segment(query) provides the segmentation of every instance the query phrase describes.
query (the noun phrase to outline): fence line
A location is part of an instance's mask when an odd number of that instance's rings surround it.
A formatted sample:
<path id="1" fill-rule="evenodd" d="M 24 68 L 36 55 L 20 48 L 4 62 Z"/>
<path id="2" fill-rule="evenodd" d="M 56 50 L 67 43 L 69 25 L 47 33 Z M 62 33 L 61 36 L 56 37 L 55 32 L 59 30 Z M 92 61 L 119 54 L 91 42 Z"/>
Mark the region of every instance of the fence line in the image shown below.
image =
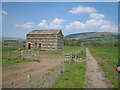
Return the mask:
<path id="1" fill-rule="evenodd" d="M 2 58 L 5 59 L 9 59 L 7 60 L 12 59 L 23 59 L 21 60 L 25 59 L 38 60 L 40 59 L 36 57 L 40 56 L 40 51 L 31 51 L 33 50 L 29 51 L 26 50 L 22 51 L 24 50 L 20 51 L 9 51 L 5 53 L 2 54 Z"/>
<path id="2" fill-rule="evenodd" d="M 63 51 L 63 59 L 61 63 L 63 67 L 62 73 L 63 72 L 65 71 L 64 63 L 67 62 L 69 63 L 70 66 L 70 64 L 73 60 L 75 58 L 76 60 L 77 56 L 81 53 L 81 50 L 82 52 L 84 48 L 80 48 L 82 49 L 75 51 L 76 50 L 72 50 L 70 53 L 70 51 L 66 52 Z"/>
<path id="3" fill-rule="evenodd" d="M 61 72 L 65 72 L 66 71 L 65 68 L 65 62 L 68 63 L 69 66 L 70 64 L 73 60 L 75 58 L 77 58 L 77 56 L 83 49 L 82 47 L 80 50 L 74 51 L 76 50 L 65 52 L 64 50 L 63 53 L 63 57 L 61 61 L 61 65 L 57 65 L 57 66 L 53 68 L 56 68 L 55 72 L 52 72 L 54 73 L 52 74 L 57 73 L 58 76 Z M 13 54 L 14 56 L 15 54 L 15 58 L 26 59 L 36 60 L 39 58 L 36 58 L 38 54 L 40 57 L 40 51 L 25 50 L 23 51 L 24 50 L 20 51 L 13 51 L 9 52 L 9 50 L 6 55 L 6 57 L 9 58 L 7 59 L 14 58 Z M 27 85 L 28 83 L 28 87 L 29 89 L 32 85 L 31 81 L 32 83 L 31 78 L 33 76 L 28 75 L 27 79 L 28 77 Z M 53 79 L 51 77 L 55 77 L 54 76 L 53 74 L 50 78 L 48 77 L 51 75 L 46 75 L 48 76 L 43 78 L 46 80 L 46 79 Z M 43 81 L 44 83 L 44 80 Z M 41 82 L 42 84 L 42 81 Z"/>

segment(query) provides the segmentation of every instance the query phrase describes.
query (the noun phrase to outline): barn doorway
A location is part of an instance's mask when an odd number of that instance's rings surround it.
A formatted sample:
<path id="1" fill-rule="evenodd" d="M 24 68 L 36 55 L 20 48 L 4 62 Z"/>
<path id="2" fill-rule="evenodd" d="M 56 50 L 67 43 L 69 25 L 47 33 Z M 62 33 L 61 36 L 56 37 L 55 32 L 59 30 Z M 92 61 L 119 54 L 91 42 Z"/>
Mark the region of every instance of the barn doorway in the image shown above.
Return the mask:
<path id="1" fill-rule="evenodd" d="M 37 43 L 35 43 L 35 49 L 37 49 Z"/>
<path id="2" fill-rule="evenodd" d="M 28 43 L 28 49 L 31 49 L 31 43 Z"/>
<path id="3" fill-rule="evenodd" d="M 41 49 L 41 43 L 39 43 L 39 49 Z"/>

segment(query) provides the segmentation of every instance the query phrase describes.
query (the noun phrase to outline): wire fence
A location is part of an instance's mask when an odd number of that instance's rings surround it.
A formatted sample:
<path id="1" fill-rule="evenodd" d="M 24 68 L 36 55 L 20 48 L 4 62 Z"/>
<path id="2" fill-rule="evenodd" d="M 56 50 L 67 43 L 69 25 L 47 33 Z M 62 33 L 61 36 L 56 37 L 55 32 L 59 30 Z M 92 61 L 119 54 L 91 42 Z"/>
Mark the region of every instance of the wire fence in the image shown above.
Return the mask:
<path id="1" fill-rule="evenodd" d="M 71 61 L 72 63 L 74 59 L 78 57 L 76 56 L 79 55 L 83 49 L 82 47 L 80 50 L 74 51 L 63 51 L 63 58 L 61 60 L 61 64 L 54 67 L 53 68 L 52 70 L 51 68 L 51 75 L 48 75 L 49 72 L 46 73 L 48 74 L 43 75 L 43 79 L 41 81 L 42 84 L 45 84 L 40 86 L 42 88 L 48 87 L 52 87 L 51 86 L 54 82 L 56 79 L 60 74 L 70 70 Z"/>
<path id="2" fill-rule="evenodd" d="M 12 59 L 10 60 L 14 59 L 12 60 L 17 59 L 28 59 L 35 60 L 39 60 L 38 56 L 40 56 L 40 51 L 34 51 L 30 50 L 32 51 L 26 50 L 22 51 L 8 51 L 4 53 L 2 53 L 2 58 L 4 59 L 8 59 L 8 60 Z"/>
<path id="3" fill-rule="evenodd" d="M 83 49 L 82 47 L 80 50 L 64 51 L 63 50 L 63 55 L 62 57 L 59 65 L 57 65 L 51 69 L 47 71 L 46 72 L 44 75 L 40 76 L 41 79 L 40 80 L 38 87 L 44 88 L 46 87 L 50 87 L 54 82 L 59 75 L 64 72 L 67 71 L 65 67 L 66 63 L 69 63 L 66 65 L 70 65 L 67 67 L 70 67 L 71 63 L 79 54 Z M 23 50 L 21 51 L 9 51 L 2 55 L 4 57 L 2 58 L 11 59 L 28 59 L 35 60 L 39 60 L 41 59 L 37 57 L 41 55 L 41 52 L 40 51 L 28 50 Z M 27 85 L 28 83 L 27 87 L 29 88 L 33 87 L 37 87 L 32 85 L 33 79 L 32 81 L 32 76 L 28 74 L 27 79 L 28 77 Z"/>

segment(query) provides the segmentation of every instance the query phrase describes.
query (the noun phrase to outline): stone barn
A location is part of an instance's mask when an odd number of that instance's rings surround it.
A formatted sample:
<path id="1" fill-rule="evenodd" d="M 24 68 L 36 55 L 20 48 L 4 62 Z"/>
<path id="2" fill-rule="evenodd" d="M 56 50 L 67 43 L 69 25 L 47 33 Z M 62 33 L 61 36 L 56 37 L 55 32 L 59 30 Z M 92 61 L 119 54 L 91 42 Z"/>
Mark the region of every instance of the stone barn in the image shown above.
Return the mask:
<path id="1" fill-rule="evenodd" d="M 59 50 L 63 50 L 63 37 L 62 30 L 34 30 L 30 32 L 26 35 L 27 43 L 27 49 L 31 49 L 44 50 L 55 50 L 55 51 Z"/>

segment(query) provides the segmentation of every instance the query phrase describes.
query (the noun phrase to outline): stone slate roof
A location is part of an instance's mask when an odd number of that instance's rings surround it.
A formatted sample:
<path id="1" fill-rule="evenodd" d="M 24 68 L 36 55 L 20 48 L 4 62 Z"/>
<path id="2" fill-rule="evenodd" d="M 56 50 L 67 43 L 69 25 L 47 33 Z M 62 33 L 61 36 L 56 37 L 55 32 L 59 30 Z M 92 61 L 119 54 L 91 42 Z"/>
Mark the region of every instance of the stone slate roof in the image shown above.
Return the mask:
<path id="1" fill-rule="evenodd" d="M 57 34 L 62 30 L 58 29 L 54 29 L 56 30 L 34 30 L 28 33 L 29 34 Z"/>

